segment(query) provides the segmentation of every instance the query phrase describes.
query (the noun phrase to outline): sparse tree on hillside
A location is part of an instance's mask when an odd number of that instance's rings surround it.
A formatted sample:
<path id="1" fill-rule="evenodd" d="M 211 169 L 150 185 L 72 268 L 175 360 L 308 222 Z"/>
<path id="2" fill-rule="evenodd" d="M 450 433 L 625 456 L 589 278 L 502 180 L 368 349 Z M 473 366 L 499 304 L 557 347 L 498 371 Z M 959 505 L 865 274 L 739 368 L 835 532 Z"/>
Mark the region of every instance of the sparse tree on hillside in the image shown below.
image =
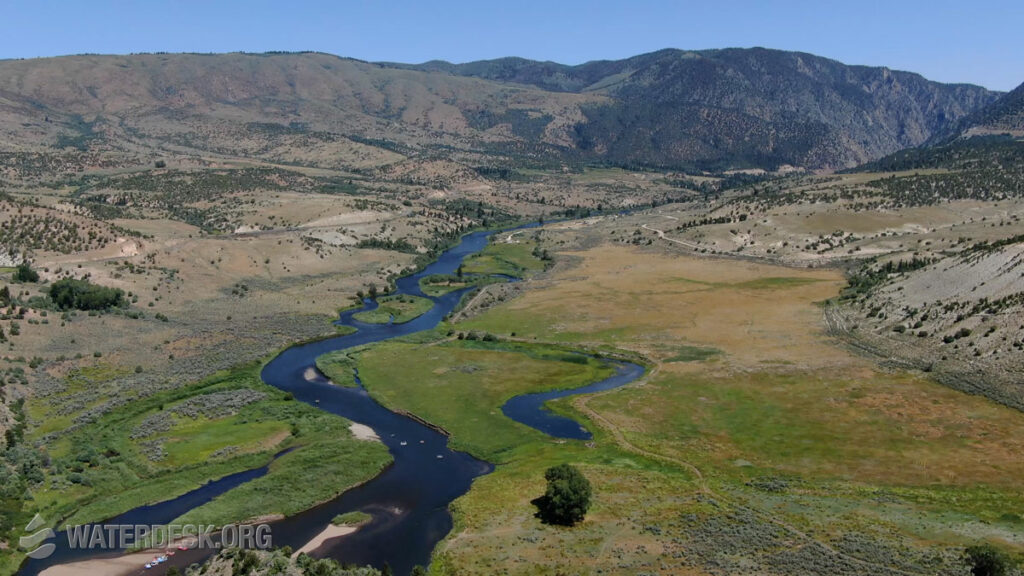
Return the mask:
<path id="1" fill-rule="evenodd" d="M 16 269 L 13 277 L 16 282 L 38 282 L 39 276 L 37 272 L 31 268 L 31 266 L 27 261 L 21 263 Z"/>

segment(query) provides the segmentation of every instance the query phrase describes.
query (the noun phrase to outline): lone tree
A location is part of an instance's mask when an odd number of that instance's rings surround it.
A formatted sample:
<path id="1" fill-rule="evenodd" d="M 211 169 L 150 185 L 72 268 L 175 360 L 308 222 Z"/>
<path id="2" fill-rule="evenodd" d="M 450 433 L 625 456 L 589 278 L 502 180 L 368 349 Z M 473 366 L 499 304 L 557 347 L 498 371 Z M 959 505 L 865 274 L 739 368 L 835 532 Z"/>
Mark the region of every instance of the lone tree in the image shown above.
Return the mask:
<path id="1" fill-rule="evenodd" d="M 32 282 L 30 283 L 38 282 L 39 276 L 37 272 L 31 268 L 31 265 L 26 261 L 18 265 L 13 276 L 13 279 L 18 282 Z"/>
<path id="2" fill-rule="evenodd" d="M 589 507 L 592 493 L 591 485 L 584 475 L 575 467 L 568 464 L 563 464 L 549 468 L 545 473 L 545 478 L 548 483 L 545 495 L 531 502 L 539 509 L 536 515 L 543 523 L 571 526 L 578 522 L 582 521 Z"/>
<path id="3" fill-rule="evenodd" d="M 965 551 L 964 558 L 966 562 L 971 568 L 971 574 L 975 576 L 1003 576 L 1009 573 L 1012 562 L 1008 556 L 990 544 L 981 544 L 968 547 Z"/>

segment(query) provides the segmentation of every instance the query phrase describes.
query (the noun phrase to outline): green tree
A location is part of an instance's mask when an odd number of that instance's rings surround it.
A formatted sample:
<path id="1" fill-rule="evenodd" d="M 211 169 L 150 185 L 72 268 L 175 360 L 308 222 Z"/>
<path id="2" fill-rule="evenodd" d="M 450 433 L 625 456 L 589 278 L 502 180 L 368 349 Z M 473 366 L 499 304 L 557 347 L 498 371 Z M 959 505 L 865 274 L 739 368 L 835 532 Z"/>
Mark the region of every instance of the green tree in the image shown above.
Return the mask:
<path id="1" fill-rule="evenodd" d="M 545 495 L 534 500 L 533 504 L 538 508 L 537 517 L 546 523 L 571 526 L 578 522 L 582 521 L 590 505 L 592 490 L 590 483 L 582 473 L 575 467 L 568 464 L 562 464 L 549 468 L 545 473 L 545 478 L 548 483 Z"/>
<path id="2" fill-rule="evenodd" d="M 981 544 L 968 547 L 965 551 L 964 558 L 966 562 L 971 568 L 971 574 L 975 576 L 1003 576 L 1009 573 L 1012 563 L 1008 556 L 990 544 Z"/>
<path id="3" fill-rule="evenodd" d="M 26 261 L 18 265 L 13 277 L 16 282 L 38 282 L 39 276 L 37 272 L 31 268 L 31 265 Z"/>
<path id="4" fill-rule="evenodd" d="M 50 298 L 60 309 L 103 310 L 113 307 L 121 306 L 126 304 L 123 290 L 96 285 L 84 280 L 65 278 L 52 284 L 49 291 Z"/>
<path id="5" fill-rule="evenodd" d="M 5 285 L 3 288 L 0 288 L 0 306 L 7 306 L 10 304 L 11 298 L 9 287 Z"/>
<path id="6" fill-rule="evenodd" d="M 418 565 L 413 568 L 411 572 L 411 576 L 427 576 L 428 572 L 423 566 Z"/>

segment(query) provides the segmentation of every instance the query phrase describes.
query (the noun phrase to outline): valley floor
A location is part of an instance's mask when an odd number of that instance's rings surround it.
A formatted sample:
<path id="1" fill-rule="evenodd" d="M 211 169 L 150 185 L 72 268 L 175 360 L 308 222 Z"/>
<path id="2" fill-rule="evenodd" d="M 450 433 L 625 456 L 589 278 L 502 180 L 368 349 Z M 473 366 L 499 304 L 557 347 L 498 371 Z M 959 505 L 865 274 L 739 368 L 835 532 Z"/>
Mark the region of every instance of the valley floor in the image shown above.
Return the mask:
<path id="1" fill-rule="evenodd" d="M 1024 204 L 1018 198 L 896 205 L 863 187 L 880 176 L 797 177 L 783 190 L 728 193 L 639 211 L 548 224 L 542 230 L 504 235 L 453 275 L 423 280 L 423 291 L 434 296 L 474 284 L 480 287 L 438 330 L 322 358 L 318 364 L 338 385 L 355 385 L 355 368 L 370 394 L 388 407 L 408 411 L 450 432 L 452 446 L 497 464 L 454 504 L 455 528 L 435 550 L 434 574 L 964 574 L 961 550 L 979 541 L 1023 553 L 1024 414 L 996 394 L 990 374 L 1012 375 L 1020 354 L 1019 302 L 996 312 L 965 299 L 964 312 L 936 305 L 943 272 L 956 267 L 959 294 L 1013 295 L 1015 276 L 973 274 L 975 260 L 1020 258 L 999 242 L 1019 230 Z M 414 187 L 391 189 L 386 203 L 326 194 L 255 194 L 226 202 L 235 217 L 267 228 L 211 234 L 172 219 L 115 220 L 144 234 L 85 251 L 35 253 L 45 283 L 69 274 L 127 290 L 131 307 L 101 314 L 9 305 L 4 321 L 7 354 L 0 365 L 6 386 L 0 428 L 22 430 L 4 465 L 20 472 L 0 489 L 0 532 L 9 543 L 35 511 L 55 521 L 90 521 L 186 492 L 216 477 L 269 464 L 277 451 L 298 448 L 270 465 L 270 474 L 190 513 L 185 519 L 218 523 L 300 511 L 376 474 L 389 459 L 372 432 L 299 403 L 258 380 L 259 361 L 288 343 L 332 334 L 331 311 L 350 305 L 357 292 L 376 291 L 460 228 L 484 224 L 466 217 L 500 200 L 511 185 L 441 209 L 424 189 L 408 207 L 400 198 Z M 583 385 L 608 375 L 609 367 L 572 351 L 627 357 L 647 365 L 647 377 L 622 389 L 552 402 L 551 409 L 581 421 L 594 435 L 591 441 L 557 440 L 503 417 L 500 406 L 515 394 Z M 594 486 L 595 504 L 582 525 L 569 529 L 540 524 L 529 501 L 543 493 L 545 468 L 565 462 L 578 465 Z M 649 196 L 671 192 L 668 177 L 601 169 L 575 177 L 562 200 L 581 193 L 580 182 L 591 178 L 617 202 L 636 193 L 629 185 L 642 181 Z M 364 322 L 406 322 L 429 308 L 429 301 L 383 296 Z M 897 344 L 911 361 L 897 364 L 857 352 L 824 319 L 872 344 Z M 975 367 L 983 384 L 965 392 L 941 384 L 947 366 Z M 851 273 L 915 259 L 924 267 L 869 278 L 853 290 Z M 48 284 L 11 284 L 19 303 L 39 302 Z M 14 571 L 16 553 L 0 548 L 0 574 Z M 969 323 L 975 333 L 947 343 L 944 338 Z M 57 192 L 40 203 L 56 211 L 65 197 Z M 504 283 L 496 275 L 523 276 L 522 282 Z M 933 350 L 942 361 L 921 363 Z"/>
<path id="2" fill-rule="evenodd" d="M 882 368 L 828 337 L 821 303 L 836 296 L 846 280 L 836 271 L 796 269 L 739 260 L 668 254 L 662 248 L 613 245 L 593 240 L 606 234 L 606 222 L 593 221 L 589 230 L 571 226 L 572 243 L 552 225 L 552 240 L 567 239 L 554 272 L 525 283 L 521 295 L 451 327 L 454 331 L 494 335 L 498 344 L 438 340 L 386 344 L 359 353 L 357 364 L 369 391 L 385 404 L 411 411 L 451 431 L 454 445 L 498 463 L 497 471 L 482 478 L 455 504 L 456 528 L 438 548 L 432 570 L 442 574 L 497 572 L 509 574 L 565 573 L 764 574 L 963 574 L 962 547 L 985 540 L 1016 550 L 1024 544 L 1024 523 L 1013 512 L 1024 504 L 1018 488 L 1024 464 L 1024 415 L 1015 410 L 938 385 L 925 374 Z M 527 358 L 528 347 L 626 351 L 646 358 L 652 368 L 647 379 L 622 389 L 555 402 L 554 409 L 574 416 L 594 432 L 594 441 L 556 441 L 504 419 L 498 409 L 507 397 L 526 390 L 550 388 L 565 377 L 550 372 L 565 362 Z M 594 485 L 596 504 L 582 525 L 569 529 L 546 526 L 536 520 L 530 500 L 543 493 L 543 469 L 560 461 L 578 464 Z"/>

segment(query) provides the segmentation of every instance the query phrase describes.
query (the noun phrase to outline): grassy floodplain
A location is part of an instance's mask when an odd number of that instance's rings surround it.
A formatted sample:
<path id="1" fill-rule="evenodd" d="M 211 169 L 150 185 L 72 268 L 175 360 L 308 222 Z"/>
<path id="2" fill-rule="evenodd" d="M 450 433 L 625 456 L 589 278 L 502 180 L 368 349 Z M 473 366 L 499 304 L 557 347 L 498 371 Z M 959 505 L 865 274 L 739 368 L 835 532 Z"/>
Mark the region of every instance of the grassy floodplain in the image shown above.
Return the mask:
<path id="1" fill-rule="evenodd" d="M 1024 538 L 1024 524 L 1010 512 L 1024 505 L 1018 486 L 1024 467 L 1024 419 L 1019 412 L 939 386 L 920 375 L 886 371 L 830 341 L 823 332 L 819 302 L 836 295 L 844 280 L 836 271 L 791 269 L 731 260 L 678 257 L 640 248 L 600 245 L 574 253 L 579 264 L 552 273 L 544 290 L 531 290 L 451 329 L 486 333 L 526 343 L 463 341 L 426 336 L 374 346 L 356 357 L 366 388 L 386 405 L 408 410 L 450 430 L 453 445 L 498 463 L 495 472 L 478 480 L 471 491 L 455 503 L 456 529 L 437 549 L 432 570 L 443 575 L 501 569 L 508 572 L 697 573 L 708 563 L 789 570 L 808 565 L 832 565 L 836 574 L 891 573 L 892 567 L 928 566 L 937 571 L 952 569 L 963 546 L 986 540 L 1013 551 Z M 624 347 L 651 360 L 652 372 L 643 382 L 609 392 L 555 401 L 552 408 L 577 418 L 596 434 L 592 442 L 558 441 L 502 417 L 499 407 L 512 395 L 597 379 L 600 367 L 567 363 L 554 356 L 568 345 L 595 349 Z M 543 469 L 561 462 L 577 463 L 595 486 L 595 507 L 584 523 L 569 530 L 540 525 L 529 501 L 543 492 Z M 806 557 L 791 555 L 796 544 Z"/>
<path id="2" fill-rule="evenodd" d="M 498 233 L 481 252 L 466 259 L 460 274 L 434 275 L 420 279 L 420 288 L 427 295 L 436 297 L 460 289 L 472 286 L 481 287 L 491 284 L 505 282 L 505 279 L 494 276 L 509 276 L 519 278 L 529 277 L 545 269 L 548 262 L 541 258 L 542 252 L 536 239 L 522 236 L 526 231 Z"/>
<path id="3" fill-rule="evenodd" d="M 407 410 L 428 421 L 440 425 L 452 434 L 452 446 L 493 462 L 505 462 L 525 444 L 546 441 L 547 436 L 501 415 L 500 408 L 509 398 L 520 394 L 555 389 L 575 388 L 611 376 L 613 369 L 601 361 L 576 354 L 564 349 L 523 343 L 446 340 L 437 332 L 438 341 L 422 344 L 423 335 L 419 335 L 416 342 L 394 341 L 378 344 L 359 353 L 357 361 L 361 378 L 372 395 L 389 407 Z"/>
<path id="4" fill-rule="evenodd" d="M 499 409 L 513 395 L 547 390 L 579 387 L 611 375 L 614 370 L 603 361 L 578 355 L 566 347 L 532 343 L 450 340 L 440 331 L 406 340 L 383 343 L 360 352 L 357 357 L 361 378 L 372 395 L 389 407 L 407 410 L 451 432 L 451 445 L 497 464 L 496 472 L 476 480 L 470 494 L 455 503 L 457 525 L 448 542 L 442 542 L 431 570 L 439 573 L 496 570 L 536 556 L 518 546 L 482 549 L 472 526 L 493 524 L 533 543 L 553 538 L 568 550 L 580 553 L 572 560 L 594 569 L 607 559 L 582 558 L 599 550 L 600 542 L 620 531 L 619 525 L 634 514 L 635 496 L 646 492 L 668 496 L 673 490 L 696 491 L 695 479 L 688 471 L 666 466 L 663 462 L 619 449 L 605 431 L 561 402 L 555 409 L 571 413 L 596 434 L 593 442 L 555 440 L 540 432 L 506 418 Z M 572 531 L 544 526 L 534 519 L 528 500 L 544 492 L 543 470 L 566 460 L 580 465 L 589 477 L 605 487 L 614 482 L 616 490 L 602 493 L 583 527 Z M 454 542 L 471 548 L 478 556 L 467 562 L 443 552 Z"/>
<path id="5" fill-rule="evenodd" d="M 495 283 L 504 282 L 505 280 L 488 276 L 472 275 L 460 276 L 453 274 L 451 275 L 431 275 L 420 280 L 420 287 L 423 292 L 429 296 L 438 297 L 453 291 L 468 287 L 481 287 Z"/>
<path id="6" fill-rule="evenodd" d="M 50 455 L 60 473 L 47 478 L 47 489 L 38 492 L 32 504 L 45 518 L 60 519 L 72 524 L 99 521 L 146 504 L 170 499 L 225 475 L 270 464 L 269 474 L 228 492 L 185 516 L 183 521 L 219 524 L 249 520 L 258 516 L 295 514 L 377 474 L 391 460 L 384 445 L 354 439 L 348 430 L 349 421 L 293 400 L 290 396 L 259 381 L 260 363 L 252 363 L 218 374 L 198 383 L 135 400 L 55 441 Z M 271 463 L 272 455 L 289 448 L 294 449 Z"/>
<path id="7" fill-rule="evenodd" d="M 352 355 L 352 351 L 348 350 L 329 353 L 321 356 L 316 359 L 317 368 L 335 384 L 340 386 L 349 387 L 354 387 L 358 385 L 356 379 L 356 362 Z"/>
<path id="8" fill-rule="evenodd" d="M 410 321 L 420 316 L 432 308 L 433 304 L 431 299 L 408 295 L 393 295 L 380 297 L 376 300 L 379 305 L 376 309 L 358 313 L 353 316 L 355 320 L 366 323 L 377 324 L 385 324 L 389 322 L 400 324 Z"/>
<path id="9" fill-rule="evenodd" d="M 530 231 L 522 231 L 514 233 L 504 233 L 505 238 L 500 238 L 490 243 L 478 254 L 468 257 L 464 262 L 463 270 L 464 274 L 477 275 L 486 275 L 499 274 L 518 277 L 527 276 L 543 270 L 546 262 L 537 257 L 535 252 L 538 248 L 538 243 L 534 240 L 521 237 Z"/>

